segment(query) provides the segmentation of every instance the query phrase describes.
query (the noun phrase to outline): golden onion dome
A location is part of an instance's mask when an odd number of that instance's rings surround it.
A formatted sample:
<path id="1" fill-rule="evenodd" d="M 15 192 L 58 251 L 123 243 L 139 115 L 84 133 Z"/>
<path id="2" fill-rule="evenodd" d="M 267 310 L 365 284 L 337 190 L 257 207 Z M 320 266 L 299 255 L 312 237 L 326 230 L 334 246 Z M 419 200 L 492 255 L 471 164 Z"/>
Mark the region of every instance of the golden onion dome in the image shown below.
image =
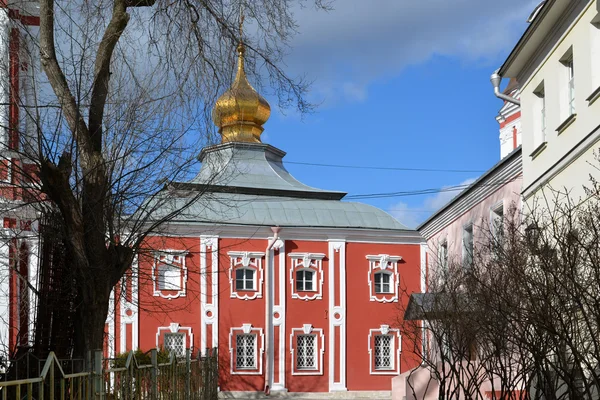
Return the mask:
<path id="1" fill-rule="evenodd" d="M 270 115 L 270 107 L 268 103 L 249 83 L 246 76 L 244 66 L 244 57 L 245 49 L 241 43 L 237 48 L 238 54 L 237 74 L 232 85 L 216 102 L 212 115 L 214 123 L 219 129 L 222 139 L 222 143 L 231 142 L 240 142 L 261 143 L 260 136 L 264 129 L 262 126 L 268 119 Z"/>

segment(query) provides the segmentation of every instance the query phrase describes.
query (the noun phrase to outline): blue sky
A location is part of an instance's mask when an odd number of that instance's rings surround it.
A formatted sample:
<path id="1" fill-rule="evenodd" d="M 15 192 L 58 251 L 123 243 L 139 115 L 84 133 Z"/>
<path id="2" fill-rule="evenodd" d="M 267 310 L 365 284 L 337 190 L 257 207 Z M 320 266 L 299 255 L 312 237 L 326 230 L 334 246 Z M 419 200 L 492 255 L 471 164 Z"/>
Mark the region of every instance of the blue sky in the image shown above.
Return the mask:
<path id="1" fill-rule="evenodd" d="M 296 178 L 311 186 L 357 194 L 409 191 L 449 186 L 471 181 L 499 160 L 498 125 L 494 118 L 502 103 L 494 96 L 488 77 L 503 61 L 526 27 L 525 19 L 539 0 L 421 0 L 337 0 L 331 13 L 317 12 L 310 7 L 296 10 L 300 33 L 293 42 L 287 65 L 291 74 L 301 74 L 314 81 L 310 97 L 320 105 L 315 113 L 301 117 L 289 110 L 284 114 L 275 109 L 265 128 L 263 140 L 287 152 L 287 167 Z M 414 227 L 451 198 L 456 192 L 362 200 L 387 211 L 409 226 Z M 290 162 L 367 166 L 473 170 L 482 172 L 414 172 L 321 167 L 296 164 Z"/>

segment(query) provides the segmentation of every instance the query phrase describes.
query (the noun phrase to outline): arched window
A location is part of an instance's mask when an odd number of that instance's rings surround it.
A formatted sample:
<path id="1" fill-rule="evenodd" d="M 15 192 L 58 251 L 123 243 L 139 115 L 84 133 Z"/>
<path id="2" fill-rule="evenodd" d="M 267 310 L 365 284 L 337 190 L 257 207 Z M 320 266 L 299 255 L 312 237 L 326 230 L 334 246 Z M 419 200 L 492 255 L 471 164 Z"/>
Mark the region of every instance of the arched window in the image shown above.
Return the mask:
<path id="1" fill-rule="evenodd" d="M 389 272 L 381 271 L 374 274 L 375 288 L 375 293 L 380 294 L 386 294 L 393 293 L 392 287 L 393 285 L 393 280 L 392 276 Z"/>
<path id="2" fill-rule="evenodd" d="M 315 271 L 307 269 L 302 269 L 297 271 L 296 272 L 296 291 L 315 291 Z"/>
<path id="3" fill-rule="evenodd" d="M 239 268 L 235 270 L 235 284 L 236 290 L 255 290 L 255 270 L 248 268 Z"/>

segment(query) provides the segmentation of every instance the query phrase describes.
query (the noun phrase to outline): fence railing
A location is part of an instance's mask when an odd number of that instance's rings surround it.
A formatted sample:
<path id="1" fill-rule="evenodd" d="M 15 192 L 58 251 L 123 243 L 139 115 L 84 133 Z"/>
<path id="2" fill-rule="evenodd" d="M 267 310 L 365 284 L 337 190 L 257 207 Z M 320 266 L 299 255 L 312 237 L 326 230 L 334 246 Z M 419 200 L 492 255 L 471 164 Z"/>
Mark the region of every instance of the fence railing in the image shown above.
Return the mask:
<path id="1" fill-rule="evenodd" d="M 50 353 L 38 377 L 16 380 L 0 381 L 0 399 L 5 400 L 13 399 L 42 400 L 46 399 L 55 400 L 121 400 L 138 399 L 161 400 L 213 400 L 217 398 L 217 388 L 218 370 L 216 349 L 208 351 L 206 357 L 192 358 L 190 349 L 186 350 L 186 356 L 178 359 L 172 352 L 168 362 L 159 363 L 156 350 L 152 349 L 149 364 L 139 364 L 133 352 L 128 353 L 124 365 L 103 359 L 101 351 L 95 352 L 90 370 L 77 373 L 65 373 L 54 353 Z"/>

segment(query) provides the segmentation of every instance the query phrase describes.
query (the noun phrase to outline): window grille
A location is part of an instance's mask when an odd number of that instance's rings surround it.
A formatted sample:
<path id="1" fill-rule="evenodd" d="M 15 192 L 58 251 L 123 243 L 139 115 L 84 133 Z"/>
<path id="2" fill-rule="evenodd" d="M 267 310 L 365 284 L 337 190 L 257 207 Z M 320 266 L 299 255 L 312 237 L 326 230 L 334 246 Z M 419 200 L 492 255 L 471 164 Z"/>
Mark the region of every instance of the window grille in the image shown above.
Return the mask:
<path id="1" fill-rule="evenodd" d="M 159 290 L 181 290 L 181 268 L 173 265 L 167 264 L 161 264 L 158 268 L 158 286 Z"/>
<path id="2" fill-rule="evenodd" d="M 256 369 L 256 334 L 241 334 L 236 336 L 236 369 Z"/>
<path id="3" fill-rule="evenodd" d="M 185 347 L 185 334 L 181 333 L 168 333 L 164 335 L 164 348 L 170 353 L 174 353 L 178 357 L 184 357 L 186 348 Z"/>
<path id="4" fill-rule="evenodd" d="M 236 270 L 236 290 L 255 290 L 254 283 L 254 277 L 255 271 L 251 269 L 242 268 Z"/>
<path id="5" fill-rule="evenodd" d="M 317 349 L 316 335 L 307 335 L 297 335 L 296 364 L 297 370 L 313 370 L 318 368 L 316 359 Z"/>
<path id="6" fill-rule="evenodd" d="M 375 293 L 382 294 L 392 293 L 391 288 L 391 274 L 384 272 L 377 272 L 374 277 L 375 279 Z"/>
<path id="7" fill-rule="evenodd" d="M 374 338 L 375 356 L 374 354 L 375 360 L 374 358 L 375 369 L 380 370 L 389 370 L 393 369 L 393 354 L 392 356 L 393 337 L 390 335 L 376 335 Z"/>
<path id="8" fill-rule="evenodd" d="M 296 291 L 313 291 L 315 286 L 314 282 L 314 278 L 315 274 L 314 271 L 305 270 L 301 270 L 296 272 Z"/>

